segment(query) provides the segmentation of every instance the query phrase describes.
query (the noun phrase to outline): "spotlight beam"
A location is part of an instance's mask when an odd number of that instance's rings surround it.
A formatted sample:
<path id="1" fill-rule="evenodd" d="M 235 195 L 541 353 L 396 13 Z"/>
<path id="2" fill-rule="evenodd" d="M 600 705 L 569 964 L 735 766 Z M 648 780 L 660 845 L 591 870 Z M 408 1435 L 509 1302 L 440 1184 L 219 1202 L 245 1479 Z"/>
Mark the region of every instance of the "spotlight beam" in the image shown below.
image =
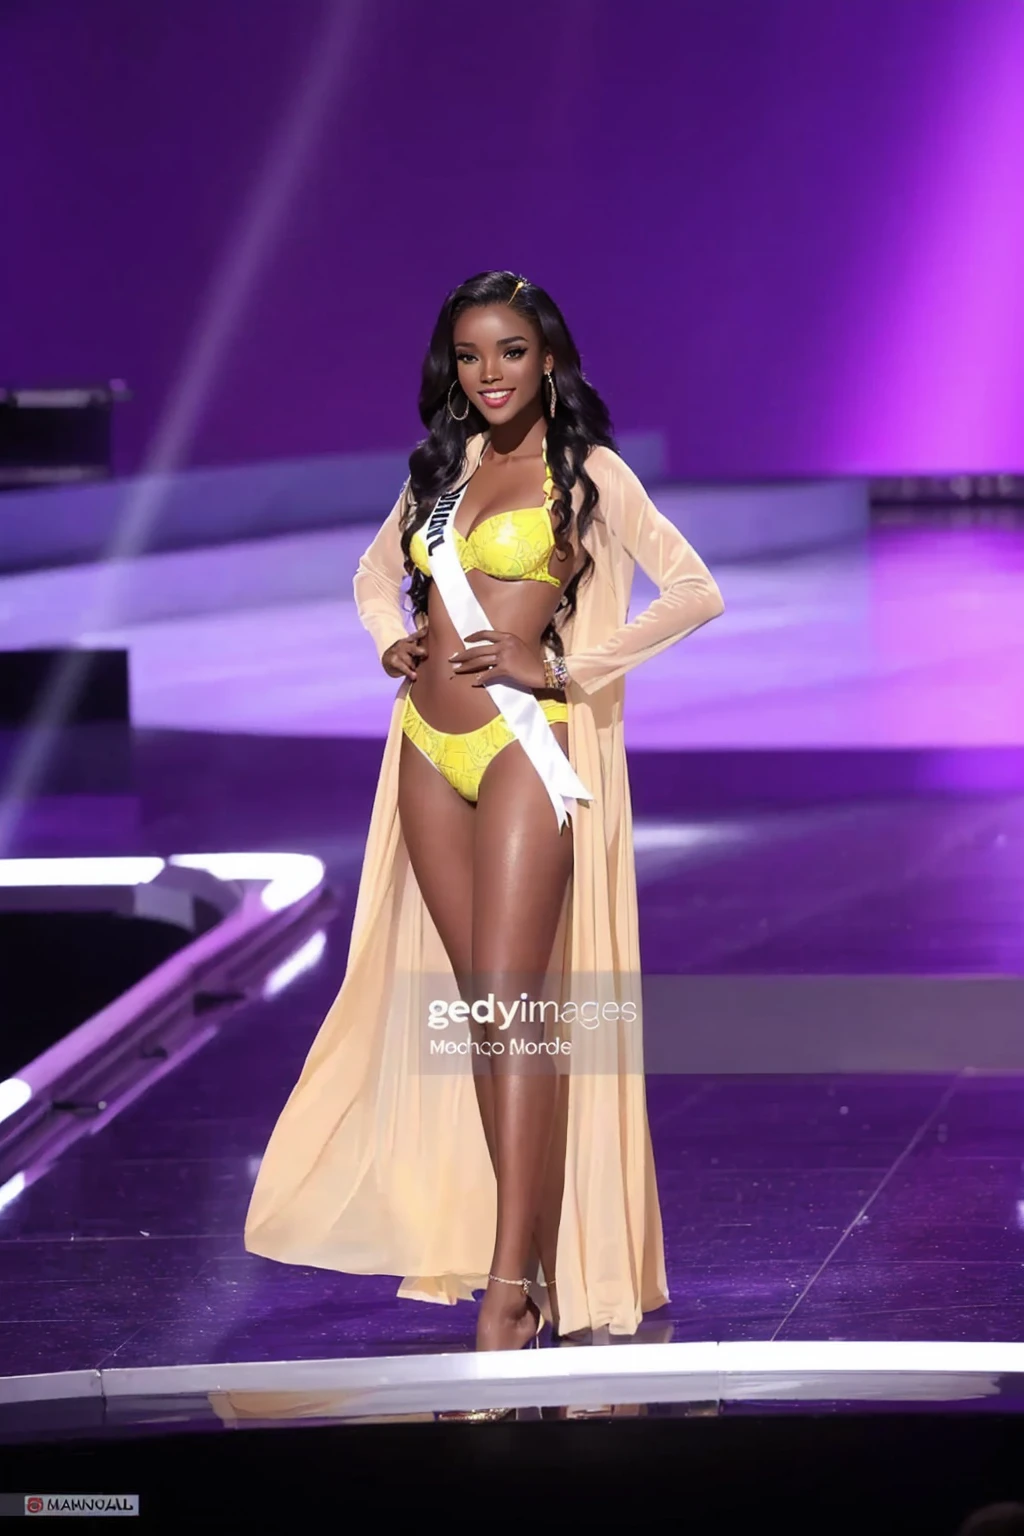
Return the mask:
<path id="1" fill-rule="evenodd" d="M 276 251 L 314 150 L 350 68 L 365 0 L 325 0 L 323 17 L 301 79 L 268 148 L 261 171 L 214 272 L 143 471 L 134 484 L 111 543 L 84 632 L 101 631 L 132 559 L 144 549 L 167 497 L 173 475 L 187 457 L 199 419 L 259 281 Z M 71 653 L 56 669 L 39 702 L 0 798 L 0 858 L 10 849 L 21 814 L 19 806 L 38 784 L 52 756 L 58 735 L 82 684 L 87 658 Z"/>

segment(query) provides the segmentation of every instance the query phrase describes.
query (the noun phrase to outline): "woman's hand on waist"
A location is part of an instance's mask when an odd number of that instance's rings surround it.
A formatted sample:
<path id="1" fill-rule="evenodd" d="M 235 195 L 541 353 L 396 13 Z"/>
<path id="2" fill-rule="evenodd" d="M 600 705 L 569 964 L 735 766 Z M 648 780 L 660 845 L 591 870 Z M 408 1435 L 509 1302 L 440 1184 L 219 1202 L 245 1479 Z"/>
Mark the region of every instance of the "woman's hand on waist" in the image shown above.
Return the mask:
<path id="1" fill-rule="evenodd" d="M 426 641 L 427 631 L 425 625 L 412 634 L 396 642 L 385 651 L 381 659 L 385 672 L 392 677 L 406 677 L 415 682 L 417 676 L 416 667 L 417 659 L 424 659 L 428 654 Z"/>
<path id="2" fill-rule="evenodd" d="M 507 682 L 531 690 L 545 689 L 548 684 L 542 657 L 522 639 L 510 633 L 493 630 L 482 630 L 466 637 L 467 648 L 455 652 L 449 659 L 456 675 L 481 674 L 471 686 L 484 687 L 495 682 Z"/>

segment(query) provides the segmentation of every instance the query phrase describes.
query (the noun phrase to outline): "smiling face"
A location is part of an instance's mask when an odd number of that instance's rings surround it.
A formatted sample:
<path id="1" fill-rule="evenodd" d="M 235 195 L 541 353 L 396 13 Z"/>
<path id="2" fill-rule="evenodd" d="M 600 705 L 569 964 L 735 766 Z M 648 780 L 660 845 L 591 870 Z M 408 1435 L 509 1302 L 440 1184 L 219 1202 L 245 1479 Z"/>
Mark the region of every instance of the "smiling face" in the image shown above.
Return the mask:
<path id="1" fill-rule="evenodd" d="M 542 340 L 532 320 L 504 304 L 467 308 L 456 319 L 453 336 L 460 388 L 491 426 L 508 423 L 526 412 L 535 415 L 543 414 L 542 389 L 543 373 L 554 365 L 551 353 L 544 350 Z"/>

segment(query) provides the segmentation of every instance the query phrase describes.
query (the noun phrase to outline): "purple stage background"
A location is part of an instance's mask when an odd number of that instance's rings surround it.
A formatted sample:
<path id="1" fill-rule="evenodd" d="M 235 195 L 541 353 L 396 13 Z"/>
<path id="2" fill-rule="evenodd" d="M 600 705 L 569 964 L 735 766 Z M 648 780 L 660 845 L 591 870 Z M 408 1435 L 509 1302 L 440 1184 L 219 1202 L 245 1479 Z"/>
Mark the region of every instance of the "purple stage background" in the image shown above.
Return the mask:
<path id="1" fill-rule="evenodd" d="M 405 447 L 414 435 L 418 362 L 441 295 L 458 279 L 488 265 L 509 265 L 548 286 L 567 310 L 592 376 L 609 398 L 619 428 L 663 431 L 673 477 L 689 479 L 1024 467 L 1024 2 L 1017 0 L 523 0 L 513 8 L 397 0 L 185 0 L 150 6 L 134 0 L 6 0 L 0 9 L 0 140 L 3 144 L 2 378 L 23 384 L 124 376 L 138 394 L 120 422 L 121 470 Z"/>

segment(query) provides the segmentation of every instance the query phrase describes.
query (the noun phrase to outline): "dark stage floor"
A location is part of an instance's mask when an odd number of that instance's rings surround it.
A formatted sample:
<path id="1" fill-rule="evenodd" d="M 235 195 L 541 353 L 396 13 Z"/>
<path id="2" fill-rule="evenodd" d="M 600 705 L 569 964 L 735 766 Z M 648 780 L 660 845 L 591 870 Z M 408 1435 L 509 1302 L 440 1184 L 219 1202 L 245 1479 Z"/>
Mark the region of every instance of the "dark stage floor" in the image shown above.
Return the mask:
<path id="1" fill-rule="evenodd" d="M 0 1211 L 0 1372 L 10 1375 L 58 1370 L 470 1350 L 474 1310 L 396 1301 L 396 1281 L 291 1269 L 243 1253 L 240 1232 L 258 1161 L 270 1128 L 340 980 L 379 745 L 151 732 L 138 740 L 141 829 L 129 839 L 140 850 L 270 848 L 314 852 L 327 862 L 340 905 L 317 963 L 277 995 L 234 1014 L 215 1039 Z M 648 1318 L 636 1342 L 752 1340 L 1013 1341 L 1024 1336 L 1024 1078 L 938 1069 L 911 1073 L 743 1073 L 666 1073 L 649 1079 L 650 1110 L 665 1222 L 671 1305 Z M 897 765 L 863 777 L 871 792 L 850 794 L 851 762 L 839 751 L 819 774 L 817 804 L 792 803 L 788 792 L 807 754 L 765 754 L 747 783 L 716 781 L 703 754 L 646 754 L 633 761 L 644 962 L 648 972 L 716 978 L 726 1000 L 752 977 L 883 978 L 1020 979 L 1024 957 L 1024 793 L 914 795 Z M 24 842 L 17 853 L 56 851 Z"/>

